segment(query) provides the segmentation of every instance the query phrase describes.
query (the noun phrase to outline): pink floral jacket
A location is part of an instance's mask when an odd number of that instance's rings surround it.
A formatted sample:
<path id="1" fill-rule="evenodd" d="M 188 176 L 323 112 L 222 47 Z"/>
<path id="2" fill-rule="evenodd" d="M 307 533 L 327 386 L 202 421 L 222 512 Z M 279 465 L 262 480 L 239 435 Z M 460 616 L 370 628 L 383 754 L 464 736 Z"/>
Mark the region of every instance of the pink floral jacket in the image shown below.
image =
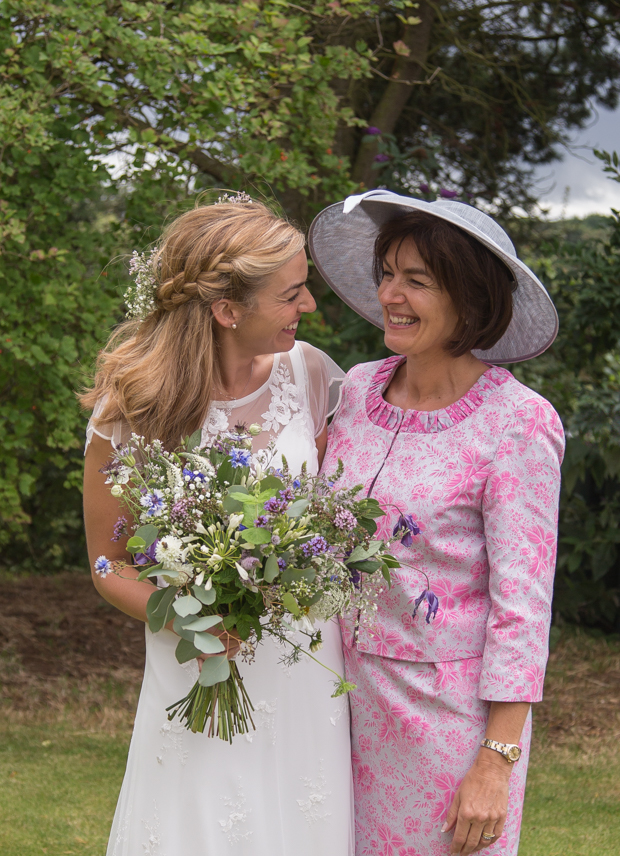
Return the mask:
<path id="1" fill-rule="evenodd" d="M 479 697 L 490 701 L 540 701 L 547 655 L 556 549 L 560 469 L 564 446 L 562 424 L 552 405 L 516 380 L 506 369 L 491 366 L 461 400 L 443 410 L 430 412 L 404 411 L 386 402 L 382 394 L 402 358 L 398 356 L 354 367 L 346 379 L 341 404 L 331 427 L 323 471 L 333 472 L 340 457 L 346 468 L 339 486 L 363 483 L 367 492 L 378 472 L 372 493 L 388 514 L 380 520 L 378 537 L 389 537 L 400 513 L 411 515 L 421 530 L 408 548 L 397 542 L 391 549 L 403 565 L 393 573 L 393 587 L 379 598 L 377 619 L 369 623 L 363 619 L 356 638 L 352 621 L 343 622 L 344 644 L 368 653 L 401 660 L 434 663 L 482 657 Z M 411 566 L 424 570 L 440 603 L 436 617 L 427 624 L 424 603 L 413 619 L 414 601 L 426 587 L 423 575 Z"/>

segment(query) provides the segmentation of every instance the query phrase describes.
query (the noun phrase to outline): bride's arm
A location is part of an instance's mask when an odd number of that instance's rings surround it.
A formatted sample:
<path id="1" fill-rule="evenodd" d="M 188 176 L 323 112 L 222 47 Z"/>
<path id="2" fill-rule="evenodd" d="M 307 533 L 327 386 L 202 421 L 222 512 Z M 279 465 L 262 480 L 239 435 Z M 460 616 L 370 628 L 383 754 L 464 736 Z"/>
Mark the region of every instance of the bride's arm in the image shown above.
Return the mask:
<path id="1" fill-rule="evenodd" d="M 319 469 L 321 467 L 325 454 L 327 446 L 328 432 L 328 428 L 327 423 L 323 430 L 315 439 L 316 446 L 318 454 Z"/>
<path id="2" fill-rule="evenodd" d="M 116 522 L 121 515 L 127 517 L 127 513 L 111 494 L 109 485 L 105 484 L 106 476 L 99 471 L 114 452 L 109 440 L 93 435 L 85 456 L 84 485 L 84 515 L 89 561 L 95 587 L 104 599 L 128 615 L 146 622 L 146 603 L 155 589 L 149 581 L 137 582 L 138 570 L 128 566 L 122 572 L 122 576 L 131 578 L 125 579 L 110 573 L 104 579 L 94 572 L 94 563 L 101 554 L 112 561 L 123 560 L 131 564 L 132 558 L 125 548 L 127 537 L 122 537 L 117 543 L 111 540 Z"/>

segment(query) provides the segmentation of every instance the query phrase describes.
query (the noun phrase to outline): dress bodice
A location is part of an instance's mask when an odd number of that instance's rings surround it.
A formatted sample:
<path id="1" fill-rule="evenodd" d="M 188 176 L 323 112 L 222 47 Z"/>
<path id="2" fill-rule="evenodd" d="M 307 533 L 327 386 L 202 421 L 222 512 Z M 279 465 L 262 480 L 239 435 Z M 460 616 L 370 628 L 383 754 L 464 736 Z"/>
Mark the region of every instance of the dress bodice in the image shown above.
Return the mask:
<path id="1" fill-rule="evenodd" d="M 319 470 L 315 438 L 323 431 L 328 417 L 337 406 L 340 384 L 345 374 L 327 355 L 305 342 L 297 342 L 289 352 L 274 354 L 271 372 L 266 382 L 247 396 L 231 401 L 212 401 L 202 429 L 202 441 L 206 444 L 218 434 L 232 430 L 236 424 L 258 424 L 263 432 L 253 439 L 254 451 L 264 455 L 272 466 L 280 467 L 284 456 L 292 472 L 298 473 L 305 461 L 310 473 L 315 474 Z M 96 406 L 87 428 L 87 447 L 94 433 L 110 441 L 115 447 L 127 441 L 131 433 L 129 426 L 121 421 L 107 424 L 97 424 L 97 418 L 103 407 L 103 401 Z M 267 456 L 267 450 L 270 445 L 276 454 Z"/>

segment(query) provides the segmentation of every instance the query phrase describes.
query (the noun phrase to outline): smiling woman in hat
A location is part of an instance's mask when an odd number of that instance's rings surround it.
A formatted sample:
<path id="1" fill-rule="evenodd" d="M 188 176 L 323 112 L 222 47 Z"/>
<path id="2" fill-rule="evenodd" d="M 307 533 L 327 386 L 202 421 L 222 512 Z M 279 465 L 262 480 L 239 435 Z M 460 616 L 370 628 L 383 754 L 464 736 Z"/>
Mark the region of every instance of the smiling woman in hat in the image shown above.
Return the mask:
<path id="1" fill-rule="evenodd" d="M 379 595 L 377 614 L 371 625 L 354 615 L 343 626 L 348 677 L 359 689 L 351 694 L 357 855 L 438 856 L 451 853 L 469 854 L 487 847 L 487 856 L 514 856 L 517 852 L 531 729 L 530 704 L 541 699 L 550 623 L 563 436 L 561 422 L 550 404 L 496 364 L 523 361 L 544 352 L 557 335 L 557 314 L 543 286 L 517 255 L 505 231 L 488 216 L 465 203 L 442 201 L 429 203 L 383 191 L 372 191 L 325 209 L 313 223 L 309 243 L 317 268 L 336 293 L 362 316 L 385 330 L 385 343 L 397 356 L 351 369 L 331 431 L 324 467 L 332 472 L 339 457 L 345 463 L 344 481 L 359 483 L 382 504 L 386 513 L 377 537 L 403 536 L 393 549 L 401 564 L 390 590 Z"/>

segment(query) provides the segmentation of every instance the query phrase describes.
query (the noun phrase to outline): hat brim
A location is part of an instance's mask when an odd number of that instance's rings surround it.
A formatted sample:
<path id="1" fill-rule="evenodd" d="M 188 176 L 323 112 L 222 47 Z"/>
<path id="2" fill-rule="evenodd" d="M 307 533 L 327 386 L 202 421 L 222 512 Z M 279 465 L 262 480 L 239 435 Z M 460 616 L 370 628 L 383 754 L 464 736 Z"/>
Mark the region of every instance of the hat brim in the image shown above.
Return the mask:
<path id="1" fill-rule="evenodd" d="M 476 227 L 450 210 L 414 198 L 400 197 L 387 191 L 365 198 L 348 213 L 344 213 L 345 202 L 336 203 L 323 210 L 312 223 L 309 234 L 309 249 L 318 271 L 336 294 L 357 313 L 379 328 L 384 329 L 383 312 L 377 297 L 377 290 L 373 275 L 374 247 L 381 225 L 413 209 L 424 211 L 459 227 L 477 239 L 500 258 L 513 271 L 517 284 L 513 297 L 513 315 L 509 327 L 499 341 L 489 350 L 473 350 L 473 355 L 486 362 L 498 364 L 524 361 L 540 355 L 553 343 L 558 331 L 558 316 L 552 301 L 543 285 L 528 267 L 515 256 L 508 253 Z"/>

